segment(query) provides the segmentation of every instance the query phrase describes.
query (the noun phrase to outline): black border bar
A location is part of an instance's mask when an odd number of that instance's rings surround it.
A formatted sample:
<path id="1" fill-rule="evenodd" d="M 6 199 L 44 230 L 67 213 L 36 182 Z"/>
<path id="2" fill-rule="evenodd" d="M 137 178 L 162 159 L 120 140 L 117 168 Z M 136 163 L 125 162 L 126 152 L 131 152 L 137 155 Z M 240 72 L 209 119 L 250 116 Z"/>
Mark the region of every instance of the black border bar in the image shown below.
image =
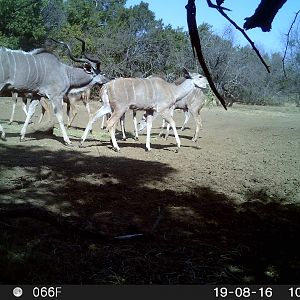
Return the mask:
<path id="1" fill-rule="evenodd" d="M 264 299 L 281 300 L 296 299 L 300 299 L 300 286 L 290 285 L 120 285 L 118 286 L 112 285 L 44 285 L 30 286 L 32 285 L 0 285 L 0 299 L 7 300 L 19 299 L 22 300 L 45 299 L 76 300 L 117 300 L 121 299 L 140 300 L 164 300 L 168 299 L 177 300 L 191 300 L 238 299 L 247 299 L 251 300 Z M 22 289 L 22 296 L 16 297 L 13 293 L 14 289 L 16 295 L 19 290 L 15 290 L 16 286 Z"/>

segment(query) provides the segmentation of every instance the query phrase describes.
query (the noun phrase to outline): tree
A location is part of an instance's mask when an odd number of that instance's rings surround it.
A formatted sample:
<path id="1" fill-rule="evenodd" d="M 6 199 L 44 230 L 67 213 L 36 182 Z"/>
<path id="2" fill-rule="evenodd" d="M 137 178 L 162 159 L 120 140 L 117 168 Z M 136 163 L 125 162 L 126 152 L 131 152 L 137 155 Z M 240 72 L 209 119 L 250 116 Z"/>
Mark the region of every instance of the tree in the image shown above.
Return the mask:
<path id="1" fill-rule="evenodd" d="M 13 48 L 31 49 L 37 46 L 39 46 L 45 37 L 46 32 L 43 20 L 41 14 L 41 12 L 43 5 L 42 1 L 33 2 L 29 0 L 17 0 L 13 1 L 5 0 L 0 0 L 0 17 L 1 45 Z"/>

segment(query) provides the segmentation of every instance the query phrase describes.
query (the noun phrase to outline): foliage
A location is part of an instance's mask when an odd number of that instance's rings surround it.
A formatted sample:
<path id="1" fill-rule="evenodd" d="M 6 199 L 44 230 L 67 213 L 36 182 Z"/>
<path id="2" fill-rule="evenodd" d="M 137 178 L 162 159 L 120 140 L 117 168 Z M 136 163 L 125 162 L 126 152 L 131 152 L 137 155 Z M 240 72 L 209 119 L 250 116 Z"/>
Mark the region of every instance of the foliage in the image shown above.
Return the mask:
<path id="1" fill-rule="evenodd" d="M 172 81 L 182 75 L 181 70 L 183 66 L 196 71 L 200 71 L 191 49 L 188 33 L 180 28 L 173 28 L 156 19 L 154 14 L 149 8 L 148 4 L 143 2 L 137 5 L 126 7 L 126 0 L 43 0 L 39 1 L 29 0 L 0 0 L 0 40 L 1 46 L 16 49 L 21 48 L 27 50 L 37 47 L 46 46 L 52 46 L 46 37 L 54 37 L 69 43 L 75 56 L 81 56 L 81 45 L 74 37 L 78 36 L 84 38 L 87 44 L 87 53 L 98 58 L 102 61 L 102 68 L 109 77 L 127 76 L 135 76 L 144 77 L 154 74 L 163 74 L 168 80 Z M 235 101 L 256 104 L 281 104 L 290 99 L 300 99 L 291 95 L 299 95 L 300 53 L 298 26 L 292 31 L 286 63 L 286 71 L 289 79 L 284 78 L 282 68 L 282 53 L 263 54 L 264 58 L 271 67 L 272 74 L 266 73 L 263 67 L 249 46 L 243 47 L 237 46 L 235 42 L 235 31 L 230 27 L 225 27 L 222 34 L 216 34 L 211 24 L 202 24 L 198 27 L 206 61 L 217 87 L 231 105 Z M 65 55 L 65 49 L 55 44 L 56 50 L 62 59 L 71 63 Z"/>
<path id="2" fill-rule="evenodd" d="M 11 0 L 0 0 L 0 19 L 1 40 L 1 44 L 4 40 L 4 44 L 13 48 L 18 48 L 29 49 L 39 45 L 45 36 L 46 33 L 44 24 L 40 13 L 42 9 L 43 4 L 41 1 L 21 0 L 9 1 Z"/>

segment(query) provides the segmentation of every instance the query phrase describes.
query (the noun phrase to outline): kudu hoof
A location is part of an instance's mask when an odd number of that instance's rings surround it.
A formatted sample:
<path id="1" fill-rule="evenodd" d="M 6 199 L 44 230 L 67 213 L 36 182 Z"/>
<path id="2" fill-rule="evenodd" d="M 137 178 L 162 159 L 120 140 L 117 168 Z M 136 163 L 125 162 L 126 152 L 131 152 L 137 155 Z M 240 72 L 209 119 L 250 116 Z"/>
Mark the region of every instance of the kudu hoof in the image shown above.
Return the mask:
<path id="1" fill-rule="evenodd" d="M 136 141 L 139 141 L 139 138 L 138 137 L 134 137 L 135 142 Z"/>
<path id="2" fill-rule="evenodd" d="M 181 149 L 177 147 L 174 152 L 177 153 L 179 153 L 179 149 Z"/>
<path id="3" fill-rule="evenodd" d="M 114 147 L 111 149 L 115 152 L 120 152 L 120 148 L 116 148 Z"/>
<path id="4" fill-rule="evenodd" d="M 151 152 L 151 148 L 145 148 L 146 153 L 147 152 Z"/>
<path id="5" fill-rule="evenodd" d="M 72 143 L 70 143 L 64 142 L 64 144 L 66 147 L 73 148 L 74 147 Z"/>
<path id="6" fill-rule="evenodd" d="M 6 135 L 1 135 L 0 139 L 4 141 L 7 141 L 6 137 L 4 136 Z"/>
<path id="7" fill-rule="evenodd" d="M 126 138 L 122 138 L 122 141 L 126 141 L 128 139 Z"/>

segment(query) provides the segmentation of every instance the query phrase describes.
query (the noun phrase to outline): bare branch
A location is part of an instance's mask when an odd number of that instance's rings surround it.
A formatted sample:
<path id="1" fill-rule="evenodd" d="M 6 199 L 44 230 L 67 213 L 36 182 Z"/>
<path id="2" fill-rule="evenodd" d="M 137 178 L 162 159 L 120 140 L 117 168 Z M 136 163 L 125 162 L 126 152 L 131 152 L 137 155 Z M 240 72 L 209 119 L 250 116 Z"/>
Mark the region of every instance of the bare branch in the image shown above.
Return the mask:
<path id="1" fill-rule="evenodd" d="M 212 6 L 210 0 L 207 0 L 208 6 L 213 8 L 217 9 L 217 11 L 233 25 L 237 30 L 241 32 L 246 39 L 250 44 L 251 45 L 253 50 L 254 50 L 264 66 L 267 70 L 269 74 L 270 72 L 270 71 L 269 67 L 263 59 L 259 51 L 256 47 L 254 43 L 242 28 L 237 25 L 223 10 L 224 10 L 221 6 L 215 5 Z"/>
<path id="2" fill-rule="evenodd" d="M 197 27 L 196 18 L 196 11 L 195 0 L 188 0 L 188 4 L 185 6 L 187 10 L 187 20 L 192 47 L 194 56 L 195 56 L 195 51 L 196 51 L 199 62 L 207 79 L 212 90 L 221 103 L 225 109 L 226 110 L 227 110 L 225 101 L 223 97 L 222 97 L 215 86 L 207 66 L 202 52 L 200 40 Z"/>
<path id="3" fill-rule="evenodd" d="M 217 0 L 217 5 L 214 4 L 210 1 L 212 0 L 207 0 L 208 5 L 209 7 L 219 9 L 219 8 L 223 10 L 232 11 L 229 9 L 221 6 L 221 4 L 225 1 L 219 1 Z"/>
<path id="4" fill-rule="evenodd" d="M 282 57 L 282 62 L 283 72 L 286 79 L 287 77 L 285 69 L 285 60 L 287 52 L 288 47 L 290 40 L 290 34 L 293 27 L 300 12 L 300 9 L 295 15 L 293 22 L 292 22 L 288 32 L 286 35 L 287 35 L 286 45 L 283 58 Z"/>

